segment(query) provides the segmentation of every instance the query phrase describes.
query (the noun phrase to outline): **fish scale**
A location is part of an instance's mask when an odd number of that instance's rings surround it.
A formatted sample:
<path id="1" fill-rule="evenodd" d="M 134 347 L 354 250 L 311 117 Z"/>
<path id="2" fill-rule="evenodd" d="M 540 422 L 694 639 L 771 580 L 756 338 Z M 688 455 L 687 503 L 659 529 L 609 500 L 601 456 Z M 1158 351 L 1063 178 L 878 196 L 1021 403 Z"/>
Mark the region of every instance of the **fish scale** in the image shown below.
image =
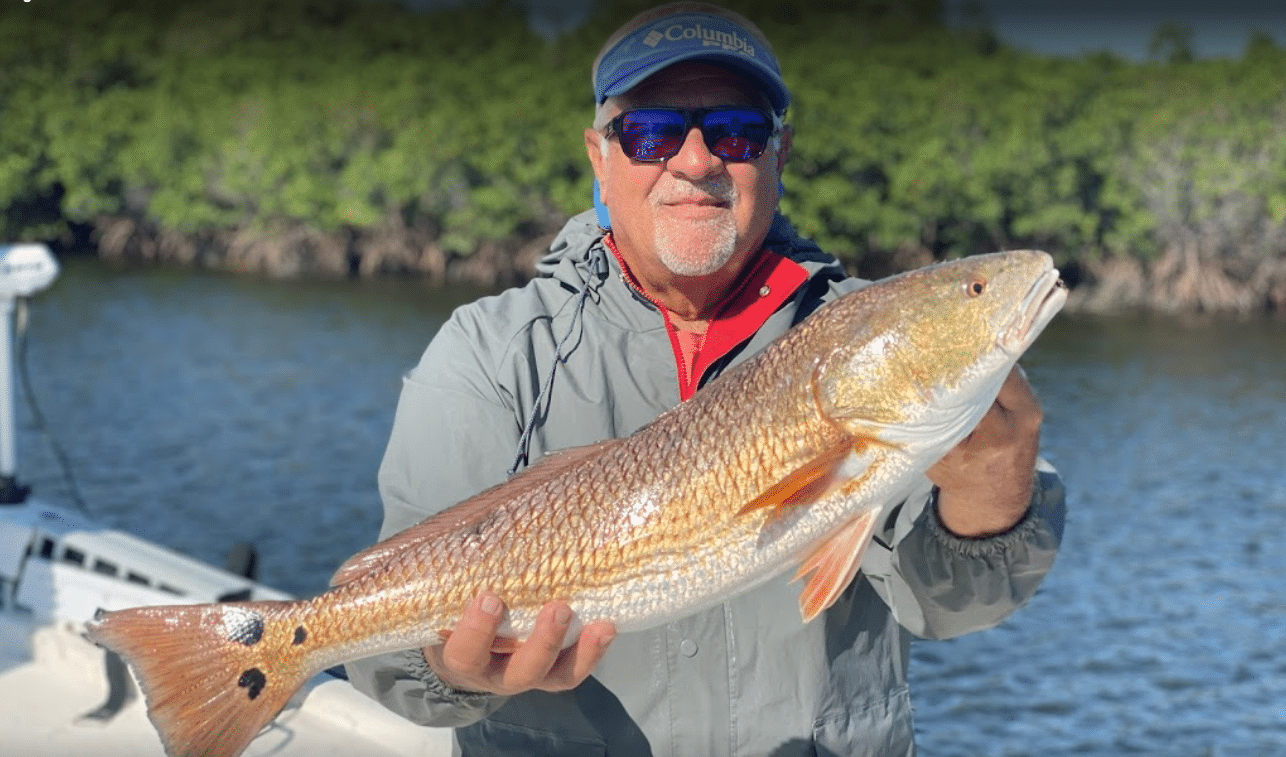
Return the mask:
<path id="1" fill-rule="evenodd" d="M 809 621 L 831 604 L 855 575 L 881 509 L 923 480 L 924 472 L 970 431 L 990 406 L 1010 368 L 1062 305 L 1066 294 L 1048 255 L 1031 250 L 966 258 L 893 277 L 839 298 L 630 437 L 550 455 L 530 469 L 354 556 L 336 573 L 330 590 L 311 599 L 288 602 L 134 608 L 106 614 L 88 627 L 89 638 L 121 654 L 138 675 L 152 721 L 171 757 L 236 757 L 309 677 L 335 664 L 371 655 L 435 645 L 481 590 L 498 593 L 509 610 L 502 633 L 518 641 L 527 636 L 542 605 L 554 599 L 568 601 L 580 624 L 606 619 L 626 633 L 694 614 L 793 567 L 807 580 L 800 594 L 801 615 Z"/>

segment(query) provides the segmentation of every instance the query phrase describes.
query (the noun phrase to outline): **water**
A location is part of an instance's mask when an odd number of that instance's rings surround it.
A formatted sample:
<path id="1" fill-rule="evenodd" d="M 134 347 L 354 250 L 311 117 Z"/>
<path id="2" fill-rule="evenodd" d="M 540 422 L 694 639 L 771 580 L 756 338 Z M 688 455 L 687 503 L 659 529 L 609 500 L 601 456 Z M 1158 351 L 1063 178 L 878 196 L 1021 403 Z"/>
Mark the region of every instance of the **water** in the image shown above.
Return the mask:
<path id="1" fill-rule="evenodd" d="M 381 518 L 375 476 L 392 421 L 403 372 L 413 365 L 452 307 L 475 293 L 430 296 L 423 287 L 393 283 L 328 282 L 303 284 L 161 270 L 125 271 L 106 269 L 90 261 L 72 260 L 52 289 L 38 298 L 33 309 L 27 360 L 38 401 L 52 431 L 70 458 L 83 496 L 94 517 L 218 565 L 236 542 L 249 541 L 261 551 L 260 580 L 295 594 L 320 592 L 339 562 L 375 540 Z M 52 500 L 69 494 L 54 457 L 20 412 L 19 468 L 23 479 Z"/>
<path id="2" fill-rule="evenodd" d="M 1068 482 L 1070 514 L 1064 548 L 1052 574 L 1028 606 L 992 631 L 913 646 L 912 677 L 921 752 L 930 757 L 992 755 L 1286 755 L 1286 592 L 1286 475 L 1282 470 L 1286 440 L 1286 323 L 1059 317 L 1024 361 L 1046 408 L 1045 452 Z M 88 508 L 99 519 L 218 564 L 236 541 L 251 540 L 261 551 L 261 580 L 300 595 L 321 590 L 336 564 L 374 539 L 380 521 L 375 475 L 394 410 L 400 379 L 452 307 L 475 293 L 433 294 L 414 284 L 290 283 L 182 272 L 109 270 L 91 261 L 72 261 L 52 290 L 38 297 L 31 327 L 30 370 L 45 416 L 71 458 Z M 55 461 L 20 406 L 19 471 L 46 497 L 60 502 L 70 496 Z"/>
<path id="3" fill-rule="evenodd" d="M 1026 362 L 1046 408 L 1045 452 L 1064 476 L 1069 492 L 1069 522 L 1058 564 L 1029 606 L 991 632 L 915 647 L 913 667 L 922 748 L 926 755 L 1277 755 L 1286 754 L 1286 661 L 1280 653 L 1286 646 L 1286 539 L 1286 475 L 1282 469 L 1286 439 L 1286 323 L 1235 323 L 1113 318 L 1059 318 Z"/>

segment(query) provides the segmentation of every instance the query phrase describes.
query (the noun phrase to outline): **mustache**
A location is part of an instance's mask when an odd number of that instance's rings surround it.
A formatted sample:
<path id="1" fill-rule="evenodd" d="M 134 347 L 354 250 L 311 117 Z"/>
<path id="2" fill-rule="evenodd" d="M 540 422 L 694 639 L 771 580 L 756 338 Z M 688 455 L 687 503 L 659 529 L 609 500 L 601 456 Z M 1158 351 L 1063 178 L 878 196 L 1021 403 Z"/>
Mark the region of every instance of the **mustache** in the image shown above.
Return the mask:
<path id="1" fill-rule="evenodd" d="M 725 173 L 693 181 L 678 178 L 670 185 L 653 193 L 652 200 L 654 205 L 684 202 L 692 202 L 712 199 L 721 203 L 734 204 L 738 196 L 737 187 Z"/>

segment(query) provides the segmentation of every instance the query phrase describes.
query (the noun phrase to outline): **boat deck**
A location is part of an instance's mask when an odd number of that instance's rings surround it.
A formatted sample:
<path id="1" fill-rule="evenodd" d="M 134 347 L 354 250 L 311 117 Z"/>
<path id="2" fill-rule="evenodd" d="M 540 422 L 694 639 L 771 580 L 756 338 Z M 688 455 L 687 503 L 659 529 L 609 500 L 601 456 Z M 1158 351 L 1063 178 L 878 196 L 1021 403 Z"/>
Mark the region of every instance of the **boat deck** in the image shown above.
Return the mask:
<path id="1" fill-rule="evenodd" d="M 0 611 L 0 698 L 7 706 L 0 708 L 0 739 L 5 757 L 65 757 L 69 755 L 94 755 L 98 757 L 164 757 L 163 750 L 137 693 L 111 720 L 100 722 L 82 717 L 100 707 L 109 696 L 103 651 L 80 637 L 72 623 L 34 627 L 22 617 Z M 338 679 L 319 677 L 309 684 L 301 707 L 297 698 L 246 750 L 247 757 L 410 757 L 445 757 L 452 752 L 450 730 L 422 728 L 394 716 Z"/>

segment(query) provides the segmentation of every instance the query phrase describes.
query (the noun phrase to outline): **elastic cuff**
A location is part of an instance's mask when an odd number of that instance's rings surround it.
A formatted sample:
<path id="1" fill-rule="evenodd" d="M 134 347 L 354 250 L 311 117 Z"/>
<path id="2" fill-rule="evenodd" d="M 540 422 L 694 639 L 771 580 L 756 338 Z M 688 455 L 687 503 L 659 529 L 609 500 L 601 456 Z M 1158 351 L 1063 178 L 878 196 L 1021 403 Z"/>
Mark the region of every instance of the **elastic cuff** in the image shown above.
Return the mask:
<path id="1" fill-rule="evenodd" d="M 425 684 L 426 692 L 429 698 L 436 701 L 456 703 L 471 703 L 484 701 L 497 695 L 486 692 L 479 692 L 456 688 L 445 682 L 436 674 L 428 664 L 421 649 L 405 650 L 408 671 Z"/>
<path id="2" fill-rule="evenodd" d="M 1039 519 L 1033 516 L 1043 499 L 1043 490 L 1037 477 L 1033 482 L 1032 499 L 1021 519 L 1008 530 L 985 537 L 965 537 L 951 532 L 941 521 L 938 510 L 938 486 L 932 488 L 925 516 L 930 534 L 941 545 L 957 555 L 968 558 L 997 556 L 1008 550 L 1011 545 L 1025 542 L 1040 526 Z"/>

